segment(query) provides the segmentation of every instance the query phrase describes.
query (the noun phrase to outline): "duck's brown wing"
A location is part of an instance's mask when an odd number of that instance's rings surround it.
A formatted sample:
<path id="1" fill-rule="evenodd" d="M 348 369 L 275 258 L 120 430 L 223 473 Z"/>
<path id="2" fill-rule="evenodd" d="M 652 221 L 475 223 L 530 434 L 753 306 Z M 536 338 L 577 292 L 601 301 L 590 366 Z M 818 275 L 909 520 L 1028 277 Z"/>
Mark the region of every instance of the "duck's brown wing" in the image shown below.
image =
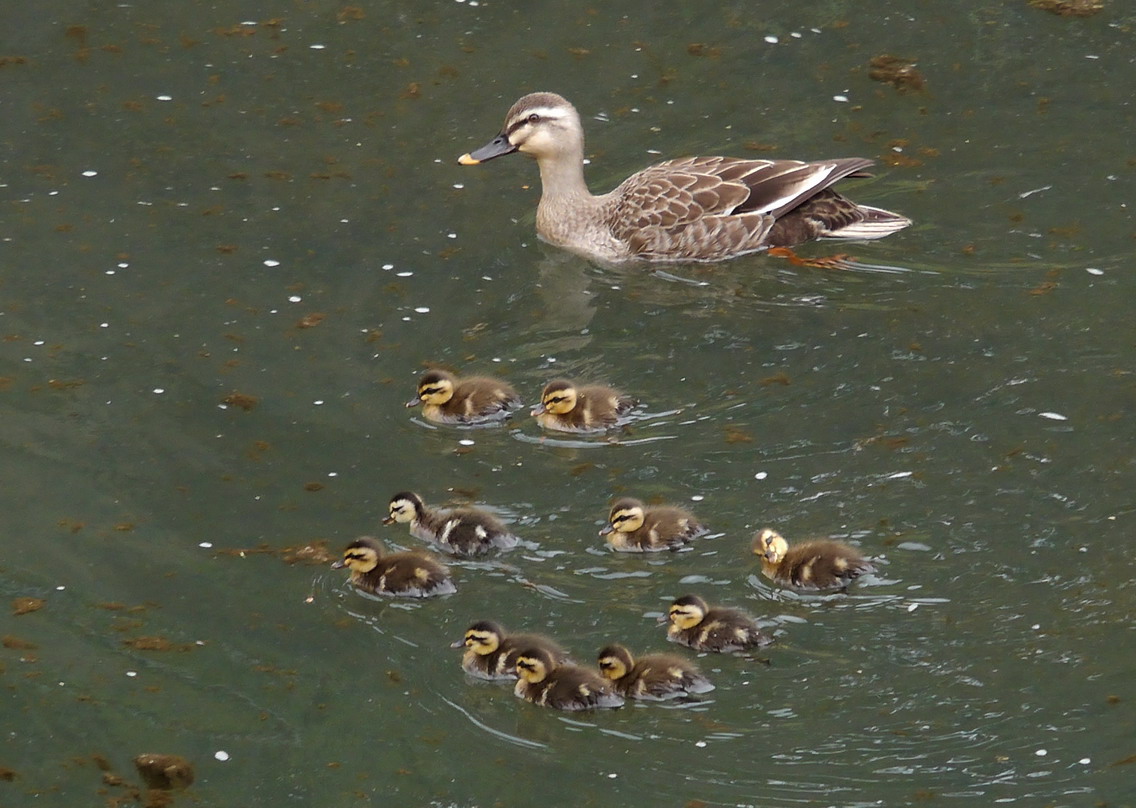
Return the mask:
<path id="1" fill-rule="evenodd" d="M 847 176 L 861 175 L 873 162 L 865 158 L 848 158 L 814 162 L 783 160 L 750 160 L 717 156 L 684 158 L 660 163 L 631 176 L 612 193 L 611 229 L 615 237 L 626 242 L 637 256 L 654 258 L 713 260 L 771 246 L 768 237 L 777 220 Z M 814 226 L 810 218 L 807 228 L 814 237 L 835 229 L 822 222 Z M 794 235 L 805 228 L 792 227 Z"/>

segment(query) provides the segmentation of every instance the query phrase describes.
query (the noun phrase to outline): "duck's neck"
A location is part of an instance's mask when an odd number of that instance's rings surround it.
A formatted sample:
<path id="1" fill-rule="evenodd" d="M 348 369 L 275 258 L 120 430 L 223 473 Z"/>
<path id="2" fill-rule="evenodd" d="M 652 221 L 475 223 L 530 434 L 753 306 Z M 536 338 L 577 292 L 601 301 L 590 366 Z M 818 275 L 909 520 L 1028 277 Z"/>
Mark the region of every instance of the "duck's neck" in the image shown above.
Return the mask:
<path id="1" fill-rule="evenodd" d="M 577 204 L 579 200 L 588 200 L 592 198 L 585 181 L 583 171 L 583 156 L 581 151 L 573 151 L 538 161 L 542 185 L 542 204 L 547 201 L 561 204 L 566 201 Z"/>
<path id="2" fill-rule="evenodd" d="M 561 245 L 569 244 L 578 233 L 579 221 L 588 221 L 585 211 L 596 204 L 596 198 L 590 193 L 584 180 L 582 151 L 565 153 L 552 157 L 539 160 L 542 189 L 541 199 L 538 205 L 536 223 L 538 233 L 548 242 Z"/>

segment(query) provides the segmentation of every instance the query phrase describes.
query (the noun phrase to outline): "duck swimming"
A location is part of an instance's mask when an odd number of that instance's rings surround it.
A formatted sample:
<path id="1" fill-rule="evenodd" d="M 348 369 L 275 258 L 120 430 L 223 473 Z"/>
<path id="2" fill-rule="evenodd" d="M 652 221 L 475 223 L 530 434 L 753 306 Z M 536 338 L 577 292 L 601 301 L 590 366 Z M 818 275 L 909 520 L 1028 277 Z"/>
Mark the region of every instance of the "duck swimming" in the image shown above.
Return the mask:
<path id="1" fill-rule="evenodd" d="M 536 230 L 544 241 L 600 261 L 717 261 L 773 247 L 787 247 L 815 239 L 880 239 L 910 225 L 909 218 L 883 209 L 855 203 L 831 188 L 843 178 L 863 176 L 874 161 L 862 158 L 839 158 L 812 162 L 709 156 L 680 158 L 662 162 L 635 173 L 610 192 L 595 197 L 588 189 L 583 175 L 584 133 L 577 109 L 563 97 L 547 91 L 524 95 L 508 110 L 501 132 L 489 143 L 458 158 L 462 165 L 475 165 L 518 151 L 537 159 L 543 189 L 536 216 Z"/>

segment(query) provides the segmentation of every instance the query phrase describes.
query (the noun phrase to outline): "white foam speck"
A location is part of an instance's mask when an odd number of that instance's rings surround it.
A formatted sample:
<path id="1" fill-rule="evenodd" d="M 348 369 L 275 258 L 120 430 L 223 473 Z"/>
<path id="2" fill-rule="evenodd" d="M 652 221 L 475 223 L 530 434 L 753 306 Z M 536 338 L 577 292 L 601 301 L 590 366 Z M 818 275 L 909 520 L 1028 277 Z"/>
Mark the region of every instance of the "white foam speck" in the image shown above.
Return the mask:
<path id="1" fill-rule="evenodd" d="M 288 298 L 289 302 L 293 303 L 297 303 L 302 301 L 302 297 L 294 295 Z"/>
<path id="2" fill-rule="evenodd" d="M 87 177 L 92 177 L 97 176 L 98 172 L 94 170 L 87 170 L 82 172 L 82 176 Z"/>
<path id="3" fill-rule="evenodd" d="M 279 266 L 280 262 L 276 260 L 270 259 L 266 259 L 263 263 L 265 267 L 270 267 L 270 268 Z"/>
<path id="4" fill-rule="evenodd" d="M 1046 411 L 1039 413 L 1039 417 L 1046 418 L 1046 419 L 1062 421 L 1068 420 L 1067 417 L 1059 413 Z"/>
<path id="5" fill-rule="evenodd" d="M 313 45 L 309 45 L 310 49 L 316 49 L 314 50 L 324 49 L 326 46 L 322 44 L 311 44 Z"/>
<path id="6" fill-rule="evenodd" d="M 165 390 L 164 388 L 155 388 L 151 391 L 155 394 L 162 394 L 166 391 Z"/>
<path id="7" fill-rule="evenodd" d="M 762 471 L 755 473 L 754 478 L 758 480 L 762 480 L 766 479 L 768 475 L 767 472 Z"/>
<path id="8" fill-rule="evenodd" d="M 1092 267 L 1088 267 L 1090 268 L 1086 268 L 1086 272 L 1093 275 L 1104 275 L 1104 270 L 1098 268 Z"/>
<path id="9" fill-rule="evenodd" d="M 703 501 L 705 499 L 704 495 L 692 495 L 691 498 L 692 501 L 697 502 Z"/>
<path id="10" fill-rule="evenodd" d="M 475 441 L 471 439 L 463 439 L 459 440 L 459 444 L 463 446 L 470 446 L 475 445 Z"/>
<path id="11" fill-rule="evenodd" d="M 213 547 L 212 542 L 204 541 L 198 544 L 199 548 L 209 549 Z"/>
<path id="12" fill-rule="evenodd" d="M 833 96 L 833 100 L 837 102 L 843 103 L 847 103 L 849 100 L 847 96 L 840 94 Z"/>
<path id="13" fill-rule="evenodd" d="M 159 101 L 165 102 L 172 101 L 172 96 L 163 94 L 155 97 Z"/>
<path id="14" fill-rule="evenodd" d="M 779 40 L 777 36 L 773 35 L 768 35 L 764 37 L 764 42 L 771 44 L 777 44 Z"/>
<path id="15" fill-rule="evenodd" d="M 222 762 L 230 760 L 230 754 L 223 750 L 218 750 L 214 755 L 215 759 Z"/>
<path id="16" fill-rule="evenodd" d="M 415 307 L 414 312 L 422 314 L 431 312 L 429 307 Z"/>

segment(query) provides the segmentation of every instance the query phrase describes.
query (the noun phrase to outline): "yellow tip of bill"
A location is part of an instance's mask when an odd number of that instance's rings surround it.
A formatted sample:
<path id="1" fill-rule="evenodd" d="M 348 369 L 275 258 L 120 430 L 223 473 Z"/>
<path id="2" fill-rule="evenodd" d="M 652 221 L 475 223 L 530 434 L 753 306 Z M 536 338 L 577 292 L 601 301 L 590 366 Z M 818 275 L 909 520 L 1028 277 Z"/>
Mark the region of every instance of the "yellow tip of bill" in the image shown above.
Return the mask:
<path id="1" fill-rule="evenodd" d="M 458 158 L 458 162 L 463 165 L 478 165 L 482 161 L 472 158 L 471 153 L 466 153 Z"/>

